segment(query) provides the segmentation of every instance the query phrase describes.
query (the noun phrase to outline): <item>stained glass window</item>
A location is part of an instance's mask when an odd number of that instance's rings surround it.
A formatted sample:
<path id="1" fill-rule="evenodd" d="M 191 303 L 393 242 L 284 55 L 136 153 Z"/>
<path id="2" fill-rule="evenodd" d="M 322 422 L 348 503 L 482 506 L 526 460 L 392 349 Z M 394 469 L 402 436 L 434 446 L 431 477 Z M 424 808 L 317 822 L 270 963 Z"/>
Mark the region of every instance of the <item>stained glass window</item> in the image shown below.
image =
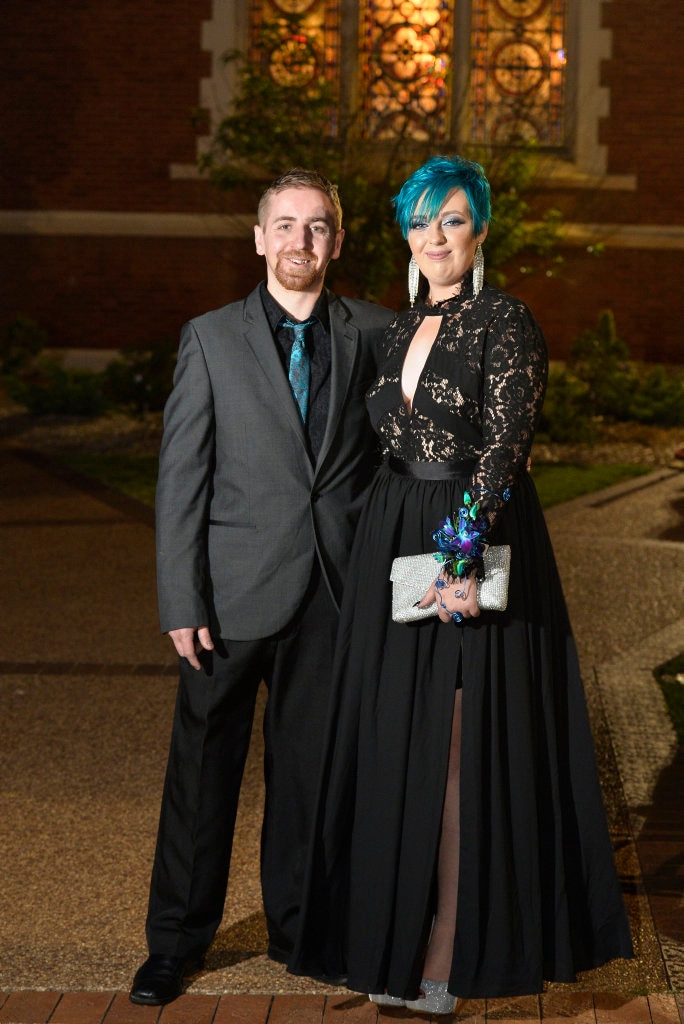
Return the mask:
<path id="1" fill-rule="evenodd" d="M 449 136 L 450 95 L 448 85 L 451 67 L 453 0 L 362 0 L 360 7 L 359 69 L 365 133 L 370 137 L 384 140 L 405 137 L 420 140 Z"/>
<path id="2" fill-rule="evenodd" d="M 564 140 L 563 111 L 566 60 L 565 41 L 566 0 L 474 0 L 472 12 L 471 41 L 472 67 L 471 73 L 472 141 L 479 143 L 507 143 L 533 140 L 542 145 L 559 146 Z"/>
<path id="3" fill-rule="evenodd" d="M 250 59 L 264 66 L 278 85 L 296 88 L 310 88 L 322 78 L 334 88 L 335 94 L 339 96 L 340 58 L 339 53 L 340 31 L 340 0 L 263 0 L 250 4 Z"/>
<path id="4" fill-rule="evenodd" d="M 564 143 L 566 0 L 472 0 L 469 13 L 463 0 L 358 0 L 359 33 L 356 53 L 341 52 L 343 0 L 250 0 L 250 60 L 258 61 L 279 84 L 300 89 L 312 89 L 323 77 L 339 103 L 342 93 L 353 95 L 352 80 L 356 78 L 363 134 L 370 139 L 451 140 L 453 120 L 468 121 L 471 142 L 489 144 L 534 140 L 540 144 L 557 147 Z M 469 102 L 466 119 L 458 115 L 464 112 L 452 109 L 455 52 L 460 62 L 467 61 L 468 46 L 460 28 L 461 17 L 470 32 Z M 344 3 L 345 17 L 353 16 L 353 3 Z M 459 80 L 466 69 L 458 67 Z M 347 87 L 339 88 L 343 76 Z"/>

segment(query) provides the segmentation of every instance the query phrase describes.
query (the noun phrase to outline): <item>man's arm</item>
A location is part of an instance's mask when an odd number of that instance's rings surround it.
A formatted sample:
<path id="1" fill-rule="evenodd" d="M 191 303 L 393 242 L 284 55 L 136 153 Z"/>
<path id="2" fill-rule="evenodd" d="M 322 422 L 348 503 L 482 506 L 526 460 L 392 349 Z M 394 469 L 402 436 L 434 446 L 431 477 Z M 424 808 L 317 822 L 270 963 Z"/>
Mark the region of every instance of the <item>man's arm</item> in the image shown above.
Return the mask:
<path id="1" fill-rule="evenodd" d="M 186 324 L 182 330 L 173 390 L 166 405 L 156 498 L 157 575 L 160 621 L 163 632 L 189 629 L 192 633 L 209 622 L 206 596 L 208 581 L 207 548 L 208 515 L 214 464 L 214 410 L 212 390 L 203 350 L 194 324 Z"/>

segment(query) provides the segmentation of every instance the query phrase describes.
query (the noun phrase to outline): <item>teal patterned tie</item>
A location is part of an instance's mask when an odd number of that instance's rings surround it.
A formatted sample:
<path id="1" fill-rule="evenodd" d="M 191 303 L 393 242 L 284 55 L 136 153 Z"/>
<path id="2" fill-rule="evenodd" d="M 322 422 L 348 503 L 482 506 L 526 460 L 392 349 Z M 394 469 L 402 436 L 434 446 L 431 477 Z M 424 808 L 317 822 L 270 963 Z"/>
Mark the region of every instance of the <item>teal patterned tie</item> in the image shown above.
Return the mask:
<path id="1" fill-rule="evenodd" d="M 294 397 L 299 409 L 302 422 L 306 423 L 309 399 L 310 361 L 305 342 L 305 336 L 307 328 L 316 322 L 316 318 L 310 318 L 300 323 L 295 323 L 286 318 L 281 321 L 284 326 L 291 328 L 294 333 L 294 341 L 291 353 L 288 377 Z"/>

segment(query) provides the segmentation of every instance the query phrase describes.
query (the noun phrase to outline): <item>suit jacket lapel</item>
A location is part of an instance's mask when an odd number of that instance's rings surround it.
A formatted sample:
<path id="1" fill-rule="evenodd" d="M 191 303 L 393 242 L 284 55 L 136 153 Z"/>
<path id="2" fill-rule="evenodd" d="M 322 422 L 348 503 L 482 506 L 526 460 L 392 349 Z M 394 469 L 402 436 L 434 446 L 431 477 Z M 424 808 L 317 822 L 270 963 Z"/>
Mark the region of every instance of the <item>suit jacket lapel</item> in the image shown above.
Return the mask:
<path id="1" fill-rule="evenodd" d="M 328 296 L 331 337 L 331 377 L 330 404 L 325 435 L 317 462 L 317 468 L 322 465 L 333 438 L 338 428 L 344 407 L 359 342 L 359 329 L 349 322 L 347 310 L 332 292 L 328 291 Z"/>
<path id="2" fill-rule="evenodd" d="M 244 316 L 244 338 L 251 349 L 265 377 L 271 385 L 274 391 L 278 408 L 282 411 L 304 445 L 306 444 L 302 421 L 293 399 L 289 382 L 283 368 L 261 300 L 258 287 L 245 299 Z"/>

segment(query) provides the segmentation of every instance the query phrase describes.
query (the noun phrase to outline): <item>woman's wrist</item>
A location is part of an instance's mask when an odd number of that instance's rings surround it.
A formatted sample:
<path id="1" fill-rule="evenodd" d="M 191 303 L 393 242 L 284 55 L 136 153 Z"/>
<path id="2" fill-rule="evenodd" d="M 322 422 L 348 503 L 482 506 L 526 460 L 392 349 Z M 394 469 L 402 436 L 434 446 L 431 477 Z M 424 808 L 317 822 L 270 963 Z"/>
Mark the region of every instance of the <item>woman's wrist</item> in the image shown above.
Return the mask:
<path id="1" fill-rule="evenodd" d="M 471 494 L 466 490 L 463 500 L 464 502 L 453 522 L 448 516 L 433 534 L 433 538 L 439 550 L 435 557 L 442 563 L 442 571 L 448 579 L 461 580 L 473 574 L 481 575 L 483 570 L 483 557 L 488 544 L 486 537 L 487 521 L 480 511 L 480 503 L 473 500 Z"/>

